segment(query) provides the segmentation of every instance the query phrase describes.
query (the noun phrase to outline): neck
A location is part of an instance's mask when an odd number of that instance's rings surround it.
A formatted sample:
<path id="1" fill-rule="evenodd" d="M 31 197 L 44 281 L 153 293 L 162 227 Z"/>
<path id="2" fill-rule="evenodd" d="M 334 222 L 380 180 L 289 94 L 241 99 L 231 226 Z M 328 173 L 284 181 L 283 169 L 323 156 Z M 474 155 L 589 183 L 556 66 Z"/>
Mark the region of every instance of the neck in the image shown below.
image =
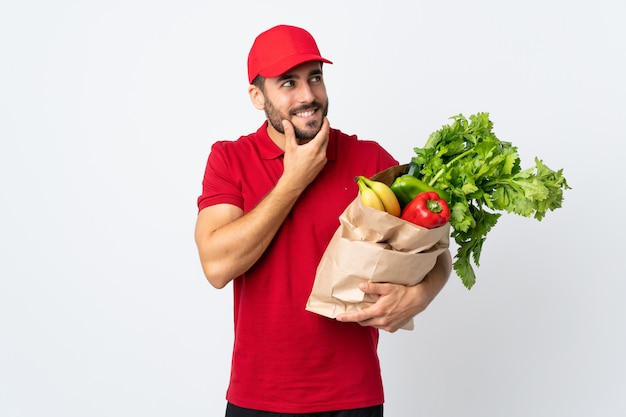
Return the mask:
<path id="1" fill-rule="evenodd" d="M 280 149 L 284 151 L 285 149 L 285 135 L 274 128 L 272 124 L 268 122 L 267 129 L 266 129 L 268 134 L 270 138 Z"/>

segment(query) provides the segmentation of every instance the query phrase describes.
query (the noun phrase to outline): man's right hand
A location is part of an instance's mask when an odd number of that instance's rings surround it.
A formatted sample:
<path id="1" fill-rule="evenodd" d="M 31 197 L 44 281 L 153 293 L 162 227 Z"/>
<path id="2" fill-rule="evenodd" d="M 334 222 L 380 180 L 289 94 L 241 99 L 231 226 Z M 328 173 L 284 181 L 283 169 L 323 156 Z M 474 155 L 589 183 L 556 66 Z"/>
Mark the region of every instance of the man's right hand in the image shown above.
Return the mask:
<path id="1" fill-rule="evenodd" d="M 285 140 L 284 169 L 283 176 L 281 180 L 302 191 L 314 180 L 324 167 L 327 161 L 326 153 L 329 137 L 329 121 L 325 117 L 320 130 L 314 138 L 308 142 L 300 145 L 296 138 L 293 126 L 288 120 L 282 120 L 284 130 Z"/>

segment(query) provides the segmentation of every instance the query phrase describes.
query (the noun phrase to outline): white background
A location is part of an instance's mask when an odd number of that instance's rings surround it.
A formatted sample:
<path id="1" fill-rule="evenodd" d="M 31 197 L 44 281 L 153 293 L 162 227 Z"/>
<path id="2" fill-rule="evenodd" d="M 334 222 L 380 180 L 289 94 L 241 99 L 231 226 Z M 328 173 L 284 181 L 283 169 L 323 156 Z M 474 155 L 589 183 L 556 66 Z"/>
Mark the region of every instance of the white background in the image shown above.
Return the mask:
<path id="1" fill-rule="evenodd" d="M 563 209 L 548 214 L 543 222 L 505 215 L 486 240 L 476 286 L 468 292 L 455 275 L 431 307 L 416 319 L 416 330 L 381 335 L 380 351 L 387 396 L 386 415 L 449 417 L 626 416 L 626 350 L 623 261 L 624 211 L 624 124 L 626 88 L 626 8 L 622 1 L 343 1 L 157 1 L 3 0 L 0 15 L 0 416 L 223 416 L 232 338 L 231 287 L 217 292 L 201 274 L 193 239 L 197 197 L 209 147 L 216 139 L 233 139 L 257 129 L 264 117 L 247 99 L 246 56 L 255 35 L 278 23 L 301 25 L 314 34 L 323 54 L 335 63 L 325 67 L 331 123 L 345 132 L 380 141 L 401 163 L 452 115 L 490 111 L 497 136 L 518 146 L 525 167 L 538 155 L 552 169 L 562 168 L 573 189 L 566 192 Z"/>

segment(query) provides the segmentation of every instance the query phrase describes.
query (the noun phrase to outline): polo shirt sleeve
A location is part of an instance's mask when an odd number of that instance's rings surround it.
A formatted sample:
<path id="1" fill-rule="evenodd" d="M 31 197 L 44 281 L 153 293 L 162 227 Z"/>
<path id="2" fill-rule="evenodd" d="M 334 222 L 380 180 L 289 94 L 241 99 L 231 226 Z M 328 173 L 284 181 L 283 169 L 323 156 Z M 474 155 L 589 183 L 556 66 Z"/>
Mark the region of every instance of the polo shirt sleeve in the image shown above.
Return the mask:
<path id="1" fill-rule="evenodd" d="M 218 204 L 230 204 L 238 207 L 243 208 L 243 200 L 240 183 L 234 175 L 229 163 L 227 149 L 228 143 L 223 141 L 218 141 L 213 144 L 208 159 L 202 184 L 202 194 L 197 198 L 198 212 L 207 207 Z"/>

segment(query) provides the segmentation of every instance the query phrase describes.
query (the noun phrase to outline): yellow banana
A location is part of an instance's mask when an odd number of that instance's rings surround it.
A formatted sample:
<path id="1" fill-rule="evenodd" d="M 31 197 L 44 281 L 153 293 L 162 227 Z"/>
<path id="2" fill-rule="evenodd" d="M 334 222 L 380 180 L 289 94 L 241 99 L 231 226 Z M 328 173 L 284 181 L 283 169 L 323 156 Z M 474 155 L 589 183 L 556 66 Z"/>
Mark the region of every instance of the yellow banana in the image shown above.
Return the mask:
<path id="1" fill-rule="evenodd" d="M 359 176 L 361 177 L 357 177 L 357 184 L 359 188 L 361 200 L 364 205 L 378 210 L 385 211 L 384 205 L 374 190 L 370 189 L 362 179 L 366 177 Z"/>
<path id="2" fill-rule="evenodd" d="M 385 210 L 390 214 L 397 217 L 401 215 L 401 209 L 398 198 L 396 196 L 389 186 L 382 182 L 378 181 L 371 180 L 363 176 L 363 181 L 367 187 L 374 191 L 381 201 Z"/>

